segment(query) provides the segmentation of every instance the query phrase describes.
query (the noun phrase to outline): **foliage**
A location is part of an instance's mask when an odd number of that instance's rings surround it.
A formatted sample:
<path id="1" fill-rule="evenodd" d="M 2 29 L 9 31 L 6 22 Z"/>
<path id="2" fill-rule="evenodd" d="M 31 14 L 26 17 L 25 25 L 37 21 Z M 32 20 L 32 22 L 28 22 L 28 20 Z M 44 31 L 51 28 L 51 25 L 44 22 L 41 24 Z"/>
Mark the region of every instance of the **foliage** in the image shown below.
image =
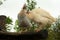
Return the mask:
<path id="1" fill-rule="evenodd" d="M 27 5 L 26 6 L 28 7 L 26 7 L 28 11 L 29 11 L 35 8 L 36 3 L 35 0 L 27 0 Z"/>
<path id="2" fill-rule="evenodd" d="M 56 37 L 56 33 L 52 30 L 50 30 L 52 29 L 48 30 L 48 36 L 47 40 L 56 40 L 55 37 Z"/>
<path id="3" fill-rule="evenodd" d="M 16 20 L 15 23 L 14 30 L 15 28 L 16 32 L 19 32 L 20 31 L 20 27 L 18 25 L 18 20 Z"/>
<path id="4" fill-rule="evenodd" d="M 4 4 L 3 3 L 2 1 L 2 0 L 1 0 L 0 1 L 0 5 Z M 4 1 L 5 1 L 7 0 L 3 0 Z"/>
<path id="5" fill-rule="evenodd" d="M 18 20 L 16 20 L 15 23 L 14 30 L 15 28 L 16 32 L 18 32 L 22 30 L 23 32 L 25 30 L 30 31 L 34 31 L 35 28 L 37 28 L 37 24 L 36 24 L 33 22 L 31 22 L 33 26 L 28 28 L 23 28 L 18 26 Z"/>
<path id="6" fill-rule="evenodd" d="M 38 24 L 33 21 L 31 21 L 32 26 L 29 31 L 34 31 L 36 27 L 37 28 L 38 28 Z"/>
<path id="7" fill-rule="evenodd" d="M 1 2 L 0 0 L 0 5 L 3 4 L 2 0 Z"/>
<path id="8" fill-rule="evenodd" d="M 57 21 L 51 25 L 50 29 L 49 27 L 49 33 L 48 31 L 49 35 L 47 39 L 48 40 L 60 40 L 60 15 L 57 19 Z"/>
<path id="9" fill-rule="evenodd" d="M 11 24 L 12 22 L 12 21 L 9 16 L 8 18 L 7 16 L 6 20 L 6 24 Z"/>
<path id="10" fill-rule="evenodd" d="M 9 31 L 11 30 L 12 20 L 10 17 L 7 17 L 6 20 L 6 30 Z"/>
<path id="11" fill-rule="evenodd" d="M 54 37 L 58 40 L 60 40 L 60 16 L 58 16 L 58 18 L 56 22 L 55 23 L 55 24 L 54 28 L 55 26 L 54 30 L 56 34 L 56 37 Z"/>
<path id="12" fill-rule="evenodd" d="M 11 24 L 6 24 L 6 31 L 11 32 L 9 31 L 13 28 L 11 28 Z"/>

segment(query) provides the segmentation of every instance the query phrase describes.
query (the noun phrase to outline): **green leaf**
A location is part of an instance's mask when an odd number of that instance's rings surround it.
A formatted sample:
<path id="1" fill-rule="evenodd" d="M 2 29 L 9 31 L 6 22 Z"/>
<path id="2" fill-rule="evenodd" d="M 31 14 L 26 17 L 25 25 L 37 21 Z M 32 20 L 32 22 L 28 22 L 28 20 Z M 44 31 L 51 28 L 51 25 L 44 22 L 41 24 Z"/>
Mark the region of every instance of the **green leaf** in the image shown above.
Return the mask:
<path id="1" fill-rule="evenodd" d="M 11 24 L 12 22 L 12 18 L 11 20 L 8 16 L 6 19 L 6 24 Z"/>
<path id="2" fill-rule="evenodd" d="M 28 11 L 29 11 L 35 8 L 36 3 L 35 0 L 27 0 L 27 5 L 26 6 L 28 7 L 26 7 Z"/>
<path id="3" fill-rule="evenodd" d="M 26 1 L 29 3 L 29 0 Z"/>
<path id="4" fill-rule="evenodd" d="M 0 0 L 0 5 L 3 4 L 2 0 L 1 2 Z"/>

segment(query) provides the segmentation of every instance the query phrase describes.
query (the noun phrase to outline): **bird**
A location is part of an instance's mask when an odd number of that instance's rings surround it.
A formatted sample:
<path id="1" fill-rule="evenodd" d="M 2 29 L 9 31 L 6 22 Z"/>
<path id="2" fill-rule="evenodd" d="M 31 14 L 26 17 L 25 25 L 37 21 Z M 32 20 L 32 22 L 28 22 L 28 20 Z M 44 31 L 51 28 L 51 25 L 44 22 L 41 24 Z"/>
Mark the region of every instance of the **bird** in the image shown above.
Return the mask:
<path id="1" fill-rule="evenodd" d="M 26 26 L 31 27 L 32 27 L 31 21 L 35 22 L 35 24 L 36 22 L 39 28 L 37 29 L 38 31 L 43 29 L 47 24 L 51 25 L 52 23 L 56 21 L 56 20 L 52 15 L 51 17 L 50 13 L 41 8 L 37 8 L 30 10 L 32 11 L 27 11 L 26 7 L 25 3 L 21 11 L 19 12 L 18 17 L 19 25 L 22 27 L 28 27 Z"/>

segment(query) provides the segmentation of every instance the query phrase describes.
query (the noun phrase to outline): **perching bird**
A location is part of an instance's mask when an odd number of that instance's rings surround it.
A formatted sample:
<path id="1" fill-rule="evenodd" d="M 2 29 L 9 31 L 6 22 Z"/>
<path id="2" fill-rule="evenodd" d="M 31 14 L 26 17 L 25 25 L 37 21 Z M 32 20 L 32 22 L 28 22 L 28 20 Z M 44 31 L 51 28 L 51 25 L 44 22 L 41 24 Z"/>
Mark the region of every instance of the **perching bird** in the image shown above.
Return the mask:
<path id="1" fill-rule="evenodd" d="M 22 27 L 28 27 L 26 26 L 31 27 L 32 25 L 30 21 L 30 20 L 33 21 L 38 24 L 39 29 L 36 30 L 41 30 L 46 26 L 44 25 L 51 24 L 57 20 L 49 14 L 49 13 L 44 10 L 40 8 L 36 8 L 30 11 L 27 11 L 26 9 L 26 5 L 24 5 L 23 8 L 18 15 L 19 25 Z"/>

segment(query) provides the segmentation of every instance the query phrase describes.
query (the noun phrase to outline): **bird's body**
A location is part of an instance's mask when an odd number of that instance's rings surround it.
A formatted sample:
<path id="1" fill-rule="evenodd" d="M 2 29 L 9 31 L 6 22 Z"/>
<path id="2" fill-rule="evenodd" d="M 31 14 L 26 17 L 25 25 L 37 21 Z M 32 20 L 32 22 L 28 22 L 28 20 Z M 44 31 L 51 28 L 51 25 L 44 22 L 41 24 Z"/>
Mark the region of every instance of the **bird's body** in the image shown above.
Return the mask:
<path id="1" fill-rule="evenodd" d="M 49 22 L 50 23 L 52 23 L 56 21 L 56 19 L 49 14 L 49 13 L 44 10 L 40 8 L 35 8 L 37 9 L 33 9 L 33 10 L 29 12 L 30 13 L 25 15 L 32 20 L 34 20 L 34 21 L 39 23 L 40 22 L 43 24 L 45 24 Z"/>
<path id="2" fill-rule="evenodd" d="M 24 10 L 25 6 L 18 15 L 19 25 L 23 27 L 23 26 L 28 27 L 26 26 L 31 27 L 32 25 L 30 21 L 30 20 L 35 22 L 36 23 L 40 25 L 38 25 L 39 29 L 39 30 L 43 29 L 45 25 L 50 24 L 50 25 L 57 20 L 49 14 L 49 13 L 44 10 L 40 8 L 36 8 L 32 10 L 27 12 L 27 10 L 25 8 Z"/>
<path id="3" fill-rule="evenodd" d="M 38 24 L 38 27 L 40 27 L 36 30 L 41 30 L 45 27 L 46 27 L 47 24 L 50 25 L 57 20 L 49 14 L 49 13 L 44 10 L 40 8 L 37 8 L 32 10 L 27 14 L 25 15 L 31 20 Z"/>

